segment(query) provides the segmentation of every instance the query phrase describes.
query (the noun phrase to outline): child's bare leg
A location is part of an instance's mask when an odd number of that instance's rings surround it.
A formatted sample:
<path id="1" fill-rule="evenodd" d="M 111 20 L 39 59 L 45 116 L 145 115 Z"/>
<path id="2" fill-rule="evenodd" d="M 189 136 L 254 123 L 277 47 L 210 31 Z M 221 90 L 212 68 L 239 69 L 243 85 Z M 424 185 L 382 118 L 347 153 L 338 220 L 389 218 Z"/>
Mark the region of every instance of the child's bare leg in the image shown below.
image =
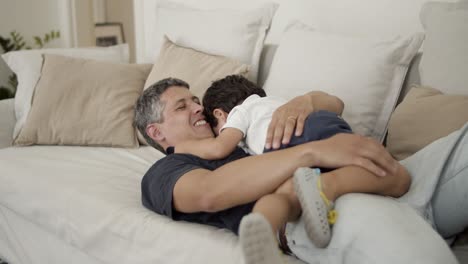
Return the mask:
<path id="1" fill-rule="evenodd" d="M 330 201 L 334 201 L 341 196 L 348 193 L 370 193 L 396 197 L 400 197 L 408 191 L 410 184 L 410 177 L 405 168 L 401 165 L 396 175 L 389 175 L 382 177 L 376 175 L 360 167 L 354 166 L 346 166 L 348 167 L 339 168 L 329 172 L 321 174 L 322 190 L 325 195 Z"/>
<path id="2" fill-rule="evenodd" d="M 348 166 L 325 173 L 321 174 L 318 169 L 300 168 L 295 172 L 294 179 L 295 187 L 301 203 L 306 231 L 310 239 L 316 246 L 321 247 L 327 246 L 331 238 L 331 232 L 329 224 L 333 224 L 336 218 L 336 212 L 330 210 L 333 206 L 332 202 L 342 195 L 349 193 L 371 193 L 398 197 L 404 194 L 408 190 L 410 183 L 410 178 L 406 170 L 401 166 L 395 174 L 390 174 L 384 177 L 380 177 L 360 167 L 354 166 Z"/>
<path id="3" fill-rule="evenodd" d="M 295 194 L 292 179 L 289 179 L 280 186 L 274 193 L 261 197 L 256 203 L 253 209 L 252 213 L 259 213 L 263 215 L 271 225 L 274 234 L 284 225 L 289 221 L 295 221 L 299 216 L 301 211 L 300 204 Z"/>
<path id="4" fill-rule="evenodd" d="M 300 214 L 300 205 L 293 188 L 292 180 L 290 179 L 278 188 L 274 193 L 264 196 L 257 201 L 254 207 L 253 212 L 242 219 L 239 230 L 239 236 L 246 264 L 278 264 L 283 263 L 276 238 L 277 231 L 289 220 L 296 220 Z"/>

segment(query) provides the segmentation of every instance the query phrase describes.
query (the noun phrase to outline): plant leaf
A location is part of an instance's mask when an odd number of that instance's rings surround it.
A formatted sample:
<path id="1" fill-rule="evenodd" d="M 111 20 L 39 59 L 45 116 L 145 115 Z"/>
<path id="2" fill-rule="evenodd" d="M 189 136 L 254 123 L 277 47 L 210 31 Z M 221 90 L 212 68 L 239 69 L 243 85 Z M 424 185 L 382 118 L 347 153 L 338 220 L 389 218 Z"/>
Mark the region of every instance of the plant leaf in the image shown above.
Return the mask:
<path id="1" fill-rule="evenodd" d="M 43 43 L 41 38 L 37 36 L 32 37 L 34 38 L 35 44 L 36 45 L 40 48 L 41 48 L 43 47 Z"/>

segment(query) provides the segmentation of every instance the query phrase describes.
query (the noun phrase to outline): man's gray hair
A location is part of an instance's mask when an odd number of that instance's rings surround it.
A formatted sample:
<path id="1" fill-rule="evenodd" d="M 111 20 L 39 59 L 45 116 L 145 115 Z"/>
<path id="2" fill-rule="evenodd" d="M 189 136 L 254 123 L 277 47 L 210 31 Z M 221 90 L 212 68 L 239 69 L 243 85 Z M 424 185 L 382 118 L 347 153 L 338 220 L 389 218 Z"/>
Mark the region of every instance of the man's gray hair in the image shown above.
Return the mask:
<path id="1" fill-rule="evenodd" d="M 160 123 L 164 122 L 163 113 L 165 103 L 161 100 L 161 96 L 165 91 L 171 87 L 176 86 L 187 87 L 185 88 L 189 89 L 189 84 L 182 80 L 175 78 L 167 78 L 159 81 L 148 87 L 138 99 L 135 105 L 134 125 L 144 137 L 148 144 L 154 147 L 159 150 L 165 151 L 162 147 L 146 134 L 146 128 L 149 124 L 156 123 Z"/>

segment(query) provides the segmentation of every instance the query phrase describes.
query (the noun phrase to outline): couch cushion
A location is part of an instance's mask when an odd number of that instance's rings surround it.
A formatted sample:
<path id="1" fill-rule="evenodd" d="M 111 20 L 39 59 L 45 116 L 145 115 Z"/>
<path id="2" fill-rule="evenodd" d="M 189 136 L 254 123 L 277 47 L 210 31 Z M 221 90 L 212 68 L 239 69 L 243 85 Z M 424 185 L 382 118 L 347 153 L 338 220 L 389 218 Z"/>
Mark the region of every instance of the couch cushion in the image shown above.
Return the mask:
<path id="1" fill-rule="evenodd" d="M 468 120 L 468 96 L 456 95 L 448 95 L 444 94 L 438 90 L 428 87 L 416 86 L 412 88 L 403 101 L 396 109 L 392 115 L 389 124 L 387 142 L 387 147 L 390 152 L 396 159 L 401 160 L 411 155 L 437 139 L 441 138 L 462 127 Z"/>
<path id="2" fill-rule="evenodd" d="M 338 35 L 314 30 L 309 27 L 299 23 L 295 23 L 287 29 L 273 59 L 269 75 L 264 87 L 267 94 L 273 96 L 279 96 L 287 99 L 314 90 L 321 90 L 341 98 L 345 104 L 343 115 L 355 132 L 361 134 L 383 140 L 390 115 L 395 105 L 402 86 L 409 64 L 419 48 L 423 40 L 423 34 L 416 34 L 406 37 L 393 37 L 387 38 Z"/>
<path id="3" fill-rule="evenodd" d="M 204 93 L 214 80 L 223 78 L 228 75 L 235 74 L 239 74 L 246 77 L 248 75 L 250 66 L 237 61 L 228 57 L 213 55 L 197 51 L 190 48 L 186 48 L 176 45 L 172 41 L 165 37 L 160 53 L 145 83 L 145 88 L 162 79 L 170 77 L 178 78 L 187 82 L 190 86 L 190 91 L 201 99 Z"/>
<path id="4" fill-rule="evenodd" d="M 173 220 L 142 207 L 140 189 L 141 177 L 155 161 L 164 155 L 149 146 L 135 149 L 59 146 L 31 146 L 19 148 L 0 149 L 0 204 L 76 249 L 104 263 L 169 263 L 173 264 L 200 263 L 232 264 L 244 263 L 237 237 L 229 231 L 209 226 Z M 350 194 L 339 199 L 336 205 L 340 217 L 335 225 L 333 238 L 328 249 L 310 249 L 316 252 L 317 256 L 327 262 L 335 259 L 337 263 L 415 263 L 421 260 L 425 263 L 454 263 L 449 248 L 436 232 L 406 204 L 380 196 L 360 194 Z M 378 237 L 383 243 L 375 243 L 376 233 Z M 28 161 L 28 166 L 23 165 Z"/>
<path id="5" fill-rule="evenodd" d="M 15 97 L 15 108 L 16 122 L 13 135 L 13 140 L 17 137 L 25 122 L 30 111 L 35 87 L 41 75 L 41 68 L 43 64 L 42 54 L 54 54 L 73 57 L 115 62 L 129 62 L 129 49 L 128 44 L 124 44 L 103 48 L 98 48 L 94 47 L 86 48 L 52 49 L 29 50 L 13 51 L 2 55 L 2 57 L 8 65 L 17 76 L 18 80 L 18 85 Z"/>
<path id="6" fill-rule="evenodd" d="M 249 74 L 250 66 L 227 57 L 209 54 L 189 48 L 182 47 L 173 43 L 167 36 L 164 36 L 164 42 L 161 48 L 160 53 L 144 85 L 145 89 L 161 79 L 172 77 L 178 78 L 187 82 L 190 86 L 190 91 L 195 95 L 201 99 L 204 93 L 214 80 L 223 78 L 228 75 L 235 74 L 239 74 L 245 77 Z M 149 145 L 139 131 L 137 132 L 139 143 L 143 145 Z"/>
<path id="7" fill-rule="evenodd" d="M 24 126 L 14 143 L 20 145 L 42 144 L 111 146 L 134 147 L 138 146 L 135 130 L 133 126 L 134 105 L 143 88 L 143 84 L 147 77 L 151 67 L 150 65 L 135 65 L 104 62 L 46 54 L 40 80 L 37 85 L 30 113 Z"/>
<path id="8" fill-rule="evenodd" d="M 156 19 L 153 30 L 154 34 L 147 44 L 144 54 L 152 54 L 151 61 L 159 54 L 163 41 L 163 36 L 166 35 L 175 43 L 184 47 L 189 47 L 206 53 L 229 57 L 252 66 L 249 78 L 256 82 L 259 65 L 260 56 L 267 31 L 278 6 L 276 3 L 266 3 L 246 9 L 200 9 L 196 7 L 174 2 L 164 1 L 158 1 L 156 9 Z"/>
<path id="9" fill-rule="evenodd" d="M 207 259 L 216 263 L 241 263 L 241 255 L 236 236 L 229 231 L 181 221 L 177 222 L 146 209 L 141 203 L 140 185 L 142 176 L 155 161 L 164 155 L 152 147 L 128 148 L 80 147 L 74 146 L 30 146 L 18 148 L 9 148 L 0 150 L 0 203 L 33 224 L 71 246 L 102 263 L 172 263 L 176 264 L 195 263 L 208 263 Z"/>

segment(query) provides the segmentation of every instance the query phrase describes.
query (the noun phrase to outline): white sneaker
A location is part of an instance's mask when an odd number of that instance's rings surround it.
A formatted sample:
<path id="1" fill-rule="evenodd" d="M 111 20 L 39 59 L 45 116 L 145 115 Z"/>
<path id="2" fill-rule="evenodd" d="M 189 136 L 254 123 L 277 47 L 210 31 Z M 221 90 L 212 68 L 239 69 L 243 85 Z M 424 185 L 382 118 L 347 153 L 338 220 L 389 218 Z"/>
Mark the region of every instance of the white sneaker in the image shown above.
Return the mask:
<path id="1" fill-rule="evenodd" d="M 314 245 L 320 248 L 325 248 L 329 243 L 331 239 L 331 232 L 329 218 L 330 210 L 332 206 L 328 199 L 323 195 L 320 184 L 320 169 L 314 169 L 303 167 L 304 168 L 299 168 L 295 171 L 293 180 L 296 193 L 302 208 L 302 217 L 304 217 L 304 223 L 307 235 Z M 332 211 L 334 218 L 336 213 L 336 212 Z"/>
<path id="2" fill-rule="evenodd" d="M 251 213 L 242 218 L 239 229 L 239 237 L 246 264 L 283 264 L 282 257 L 276 240 L 270 225 L 263 215 L 256 213 Z"/>

